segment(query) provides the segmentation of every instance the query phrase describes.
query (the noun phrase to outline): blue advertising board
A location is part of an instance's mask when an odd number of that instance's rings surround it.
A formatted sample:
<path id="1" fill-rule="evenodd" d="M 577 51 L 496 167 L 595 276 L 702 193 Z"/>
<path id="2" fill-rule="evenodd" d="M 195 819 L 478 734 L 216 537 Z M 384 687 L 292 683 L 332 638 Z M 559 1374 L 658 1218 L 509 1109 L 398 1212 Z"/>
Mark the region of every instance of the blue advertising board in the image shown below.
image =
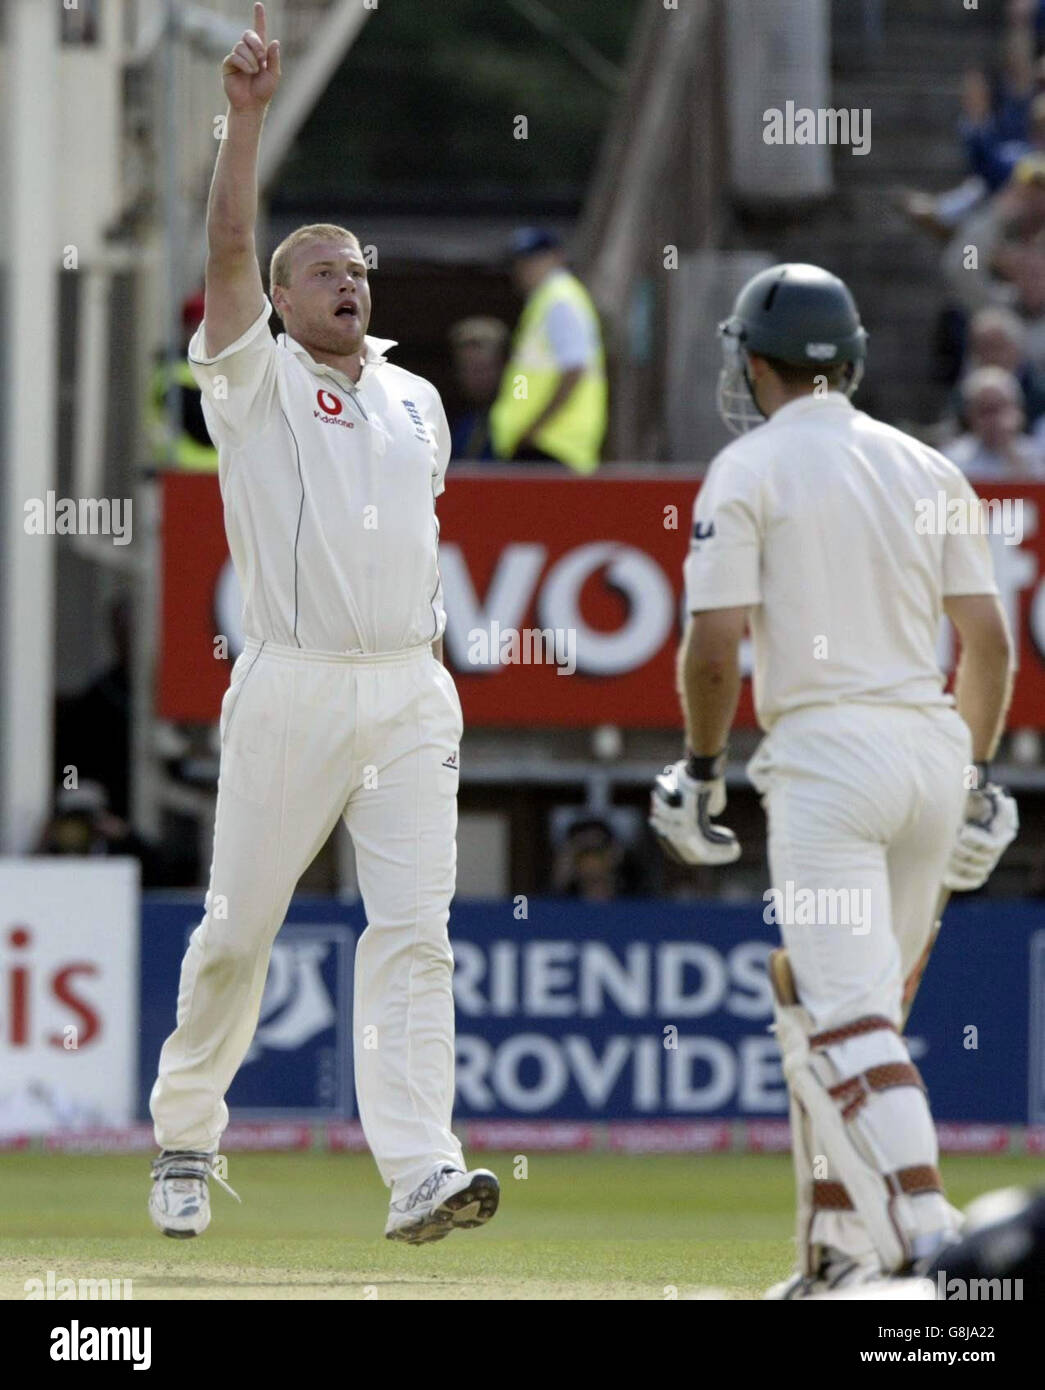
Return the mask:
<path id="1" fill-rule="evenodd" d="M 770 1033 L 771 1005 L 766 963 L 778 935 L 762 918 L 762 905 L 628 900 L 602 906 L 533 898 L 456 904 L 452 915 L 457 1023 L 457 1118 L 494 1120 L 779 1119 L 786 1114 L 785 1090 L 776 1045 Z M 1008 1124 L 1045 1123 L 1045 903 L 983 900 L 953 901 L 907 1031 L 939 1120 Z M 236 1119 L 349 1119 L 355 1115 L 351 1067 L 352 956 L 366 920 L 361 905 L 306 897 L 295 899 L 275 946 L 255 1042 L 228 1095 Z M 143 903 L 140 1094 L 143 1119 L 162 1041 L 173 1025 L 179 961 L 202 908 L 199 898 L 152 894 Z"/>

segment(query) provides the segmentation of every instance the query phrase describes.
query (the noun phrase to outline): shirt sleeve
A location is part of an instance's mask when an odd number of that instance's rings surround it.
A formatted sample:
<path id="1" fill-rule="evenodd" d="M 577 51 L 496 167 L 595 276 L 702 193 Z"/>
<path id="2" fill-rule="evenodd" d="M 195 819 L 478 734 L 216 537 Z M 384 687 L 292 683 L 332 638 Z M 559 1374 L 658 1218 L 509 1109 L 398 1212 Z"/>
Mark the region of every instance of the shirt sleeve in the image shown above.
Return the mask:
<path id="1" fill-rule="evenodd" d="M 451 435 L 444 408 L 438 392 L 433 389 L 429 417 L 430 423 L 434 431 L 436 447 L 436 459 L 432 472 L 432 481 L 433 497 L 439 497 L 445 490 L 445 477 L 451 454 Z"/>
<path id="2" fill-rule="evenodd" d="M 692 612 L 723 608 L 753 606 L 761 604 L 761 540 L 759 486 L 756 476 L 734 460 L 719 457 L 712 465 L 695 501 L 689 553 L 683 566 L 687 611 Z"/>
<path id="3" fill-rule="evenodd" d="M 243 335 L 214 357 L 206 357 L 204 320 L 189 343 L 187 354 L 190 369 L 201 390 L 205 417 L 212 437 L 219 446 L 224 443 L 235 447 L 265 428 L 277 401 L 277 348 L 268 326 L 272 311 L 270 301 L 265 297 L 263 310 Z"/>
<path id="4" fill-rule="evenodd" d="M 998 593 L 989 541 L 983 527 L 974 535 L 972 526 L 961 529 L 967 534 L 951 534 L 949 529 L 944 537 L 943 554 L 943 583 L 942 592 L 944 597 Z M 977 495 L 968 480 L 962 474 L 952 476 L 947 490 L 949 503 L 956 497 L 962 499 L 965 514 L 970 516 L 979 503 Z"/>
<path id="5" fill-rule="evenodd" d="M 552 303 L 546 314 L 545 325 L 550 346 L 558 369 L 563 372 L 587 367 L 592 363 L 594 356 L 593 347 L 584 321 L 572 305 L 562 299 Z"/>

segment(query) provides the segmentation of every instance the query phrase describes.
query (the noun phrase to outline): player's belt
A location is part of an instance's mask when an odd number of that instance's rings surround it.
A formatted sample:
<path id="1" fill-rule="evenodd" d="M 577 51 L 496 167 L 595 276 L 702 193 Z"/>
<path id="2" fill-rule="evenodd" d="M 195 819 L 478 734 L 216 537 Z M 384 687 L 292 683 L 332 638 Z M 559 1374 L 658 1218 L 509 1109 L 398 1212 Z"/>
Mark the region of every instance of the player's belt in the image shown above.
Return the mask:
<path id="1" fill-rule="evenodd" d="M 407 648 L 384 652 L 336 652 L 280 645 L 266 640 L 246 638 L 243 651 L 252 654 L 263 652 L 266 658 L 298 662 L 339 663 L 364 665 L 415 661 L 431 651 L 431 642 L 427 641 Z"/>

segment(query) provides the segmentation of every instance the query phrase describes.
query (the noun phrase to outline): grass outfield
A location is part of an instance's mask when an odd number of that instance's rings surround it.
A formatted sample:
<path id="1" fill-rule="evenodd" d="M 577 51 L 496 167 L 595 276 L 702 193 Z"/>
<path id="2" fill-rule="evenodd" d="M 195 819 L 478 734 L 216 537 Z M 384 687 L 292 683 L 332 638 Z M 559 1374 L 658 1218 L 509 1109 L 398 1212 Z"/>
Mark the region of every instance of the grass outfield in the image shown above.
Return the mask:
<path id="1" fill-rule="evenodd" d="M 22 1299 L 29 1278 L 130 1278 L 135 1299 L 563 1299 L 664 1299 L 675 1288 L 678 1297 L 755 1297 L 790 1269 L 792 1179 L 789 1159 L 778 1156 L 714 1156 L 530 1155 L 528 1178 L 514 1179 L 512 1155 L 472 1156 L 497 1171 L 502 1183 L 502 1209 L 489 1227 L 416 1249 L 383 1239 L 386 1195 L 368 1156 L 318 1154 L 232 1154 L 229 1177 L 243 1199 L 242 1207 L 212 1183 L 212 1226 L 203 1238 L 175 1243 L 154 1231 L 147 1217 L 148 1161 L 145 1157 L 89 1157 L 0 1154 L 0 1299 Z M 943 1163 L 951 1201 L 960 1206 L 987 1189 L 1042 1181 L 1042 1163 L 1024 1158 L 954 1158 Z"/>

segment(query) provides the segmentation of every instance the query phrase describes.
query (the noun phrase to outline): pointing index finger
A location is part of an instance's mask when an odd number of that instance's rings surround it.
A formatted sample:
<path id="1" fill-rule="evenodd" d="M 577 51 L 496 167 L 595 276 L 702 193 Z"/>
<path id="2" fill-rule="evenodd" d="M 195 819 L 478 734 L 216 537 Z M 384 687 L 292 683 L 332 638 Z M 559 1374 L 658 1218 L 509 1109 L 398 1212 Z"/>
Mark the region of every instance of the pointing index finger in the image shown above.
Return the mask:
<path id="1" fill-rule="evenodd" d="M 266 16 L 264 3 L 254 3 L 254 28 L 258 35 L 262 44 L 267 47 Z"/>

